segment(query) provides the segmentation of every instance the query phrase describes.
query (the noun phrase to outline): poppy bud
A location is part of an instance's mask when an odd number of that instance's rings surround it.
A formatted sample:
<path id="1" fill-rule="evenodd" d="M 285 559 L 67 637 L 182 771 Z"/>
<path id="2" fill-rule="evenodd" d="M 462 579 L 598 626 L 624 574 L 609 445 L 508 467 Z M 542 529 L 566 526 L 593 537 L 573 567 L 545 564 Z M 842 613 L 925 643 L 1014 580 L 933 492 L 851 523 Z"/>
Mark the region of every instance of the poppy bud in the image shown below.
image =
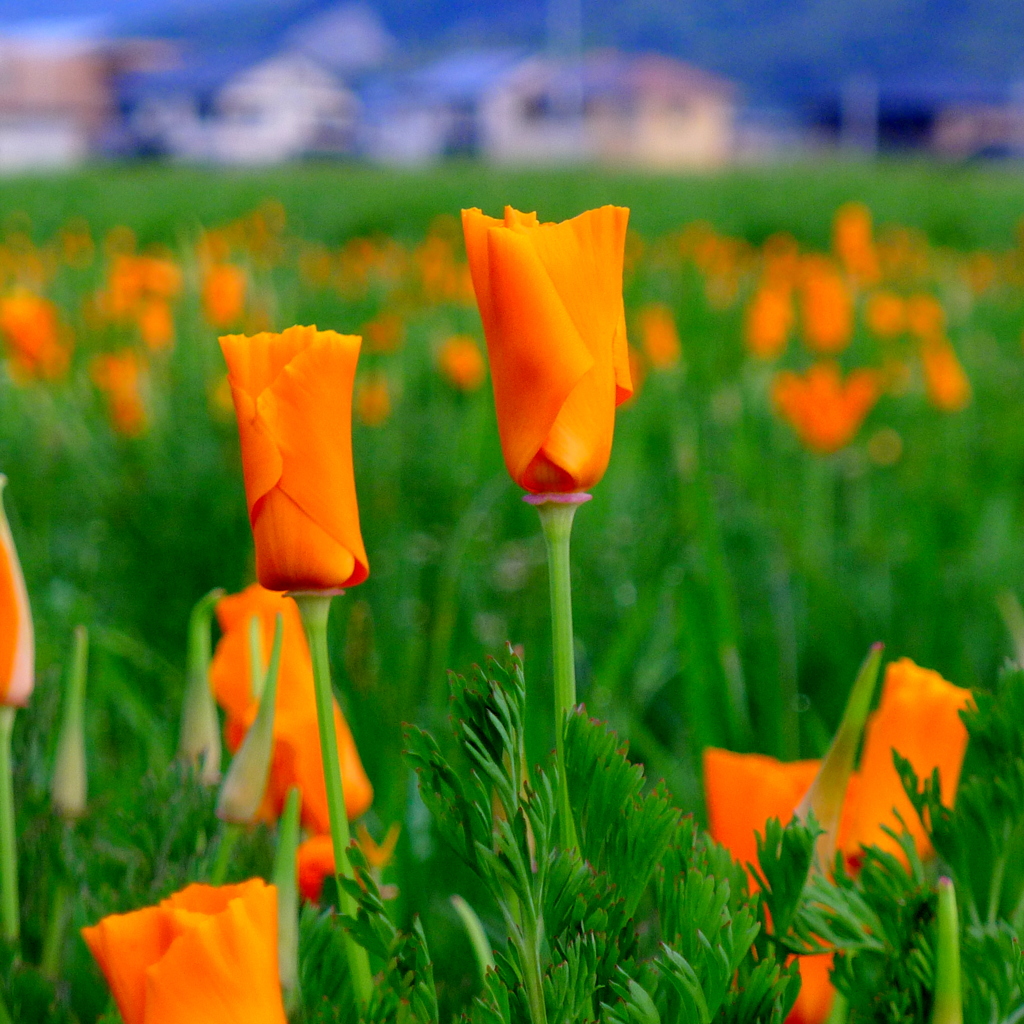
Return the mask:
<path id="1" fill-rule="evenodd" d="M 282 639 L 282 617 L 279 612 L 276 618 L 273 648 L 261 694 L 258 713 L 244 740 L 235 755 L 222 785 L 217 806 L 217 814 L 222 820 L 235 823 L 249 823 L 255 819 L 262 803 L 268 780 L 274 746 L 274 717 Z M 258 629 L 258 619 L 252 619 Z"/>

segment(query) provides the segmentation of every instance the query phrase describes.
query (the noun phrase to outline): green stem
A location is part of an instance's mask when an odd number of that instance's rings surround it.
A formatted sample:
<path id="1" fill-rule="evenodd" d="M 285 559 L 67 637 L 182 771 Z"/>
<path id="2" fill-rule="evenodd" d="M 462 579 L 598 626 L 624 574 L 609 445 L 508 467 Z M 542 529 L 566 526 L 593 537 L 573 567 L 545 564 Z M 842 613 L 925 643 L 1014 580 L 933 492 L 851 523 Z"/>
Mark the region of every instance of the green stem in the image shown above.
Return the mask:
<path id="1" fill-rule="evenodd" d="M 242 833 L 243 829 L 241 825 L 234 822 L 225 821 L 223 825 L 222 837 L 218 848 L 215 862 L 211 871 L 210 884 L 214 886 L 219 886 L 225 883 L 233 851 Z"/>
<path id="2" fill-rule="evenodd" d="M 324 771 L 340 911 L 353 918 L 356 913 L 355 901 L 340 884 L 341 876 L 352 881 L 354 874 L 348 856 L 350 835 L 341 774 L 336 731 L 327 639 L 327 628 L 332 592 L 302 592 L 292 594 L 298 604 L 312 659 L 320 743 Z M 373 990 L 367 953 L 346 930 L 343 936 L 357 1002 L 365 1008 Z"/>
<path id="3" fill-rule="evenodd" d="M 935 965 L 935 991 L 931 1024 L 963 1024 L 963 1011 L 961 981 L 959 924 L 955 889 L 951 879 L 943 878 L 939 880 L 937 935 Z"/>
<path id="4" fill-rule="evenodd" d="M 487 971 L 496 969 L 492 950 L 481 922 L 472 907 L 460 896 L 456 894 L 451 896 L 450 901 L 460 918 L 469 939 L 476 960 L 481 982 L 485 982 Z"/>
<path id="5" fill-rule="evenodd" d="M 575 663 L 570 564 L 570 539 L 573 520 L 579 504 L 589 499 L 589 495 L 567 495 L 565 500 L 549 500 L 536 503 L 546 544 L 549 570 L 549 585 L 552 627 L 555 729 L 557 760 L 559 772 L 559 827 L 561 848 L 568 850 L 578 846 L 569 797 L 564 748 L 565 717 L 576 704 Z"/>
<path id="6" fill-rule="evenodd" d="M 278 896 L 278 932 L 279 972 L 286 1009 L 291 1014 L 298 1004 L 299 994 L 298 929 L 298 900 L 296 855 L 299 839 L 302 792 L 293 786 L 289 791 L 283 812 L 279 821 L 277 848 L 274 861 L 273 880 Z"/>
<path id="7" fill-rule="evenodd" d="M 5 1001 L 0 993 L 0 1024 L 13 1024 L 13 1020 L 10 1014 Z"/>
<path id="8" fill-rule="evenodd" d="M 50 917 L 44 941 L 40 964 L 41 973 L 48 979 L 55 981 L 59 978 L 61 956 L 65 927 L 68 890 L 65 883 L 59 882 L 54 890 L 50 912 Z"/>
<path id="9" fill-rule="evenodd" d="M 14 945 L 19 941 L 20 925 L 15 815 L 13 785 L 13 771 L 11 751 L 13 728 L 16 708 L 4 704 L 0 709 L 0 937 Z"/>
<path id="10" fill-rule="evenodd" d="M 837 991 L 835 994 L 831 1011 L 827 1019 L 826 1024 L 847 1024 L 849 1008 L 848 1004 L 844 996 Z"/>
<path id="11" fill-rule="evenodd" d="M 535 920 L 531 923 L 523 952 L 523 964 L 529 1005 L 533 1024 L 547 1024 L 546 1005 L 543 986 L 543 972 L 540 960 L 540 944 L 537 924 Z"/>

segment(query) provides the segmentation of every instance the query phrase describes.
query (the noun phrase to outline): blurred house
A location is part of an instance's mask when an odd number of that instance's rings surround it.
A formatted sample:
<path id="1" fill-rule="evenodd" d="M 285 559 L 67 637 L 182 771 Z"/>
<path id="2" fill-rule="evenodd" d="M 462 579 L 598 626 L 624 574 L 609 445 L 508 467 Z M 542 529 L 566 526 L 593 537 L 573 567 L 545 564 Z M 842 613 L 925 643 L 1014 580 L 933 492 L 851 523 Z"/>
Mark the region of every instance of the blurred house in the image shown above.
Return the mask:
<path id="1" fill-rule="evenodd" d="M 570 159 L 592 160 L 603 164 L 660 170 L 720 167 L 732 157 L 735 138 L 736 99 L 734 87 L 723 79 L 680 61 L 655 55 L 630 55 L 609 51 L 590 54 L 577 66 L 539 58 L 525 63 L 489 97 L 481 112 L 483 153 L 497 163 L 547 163 Z"/>
<path id="2" fill-rule="evenodd" d="M 64 20 L 0 27 L 0 171 L 64 167 L 78 163 L 101 145 L 115 110 L 115 80 L 124 73 L 161 66 L 171 57 L 167 44 L 141 40 L 108 40 L 101 37 L 90 22 Z"/>
<path id="3" fill-rule="evenodd" d="M 953 76 L 909 76 L 873 82 L 858 78 L 856 90 L 848 83 L 836 94 L 826 94 L 810 103 L 810 120 L 821 144 L 838 144 L 868 153 L 920 151 L 951 159 L 1020 155 L 1024 141 L 1024 113 L 1019 92 L 1000 83 Z"/>
<path id="4" fill-rule="evenodd" d="M 423 68 L 378 76 L 366 83 L 361 93 L 363 112 L 360 136 L 360 149 L 363 155 L 382 163 L 412 165 L 428 163 L 447 156 L 475 156 L 481 152 L 481 109 L 523 61 L 524 53 L 516 49 L 459 51 L 445 56 Z"/>
<path id="5" fill-rule="evenodd" d="M 184 50 L 180 67 L 154 73 L 126 76 L 120 88 L 125 120 L 125 149 L 184 160 L 236 164 L 269 164 L 315 155 L 351 154 L 355 146 L 360 104 L 345 79 L 362 74 L 386 59 L 394 44 L 374 12 L 362 5 L 345 4 L 323 10 L 254 45 Z"/>
<path id="6" fill-rule="evenodd" d="M 191 161 L 245 164 L 277 163 L 315 153 L 344 153 L 352 149 L 358 106 L 355 96 L 330 72 L 302 54 L 293 52 L 257 59 L 238 53 L 214 54 L 176 70 L 130 78 L 122 86 L 122 97 L 126 107 L 129 145 L 133 151 Z"/>
<path id="7" fill-rule="evenodd" d="M 383 79 L 365 94 L 367 116 L 363 136 L 366 154 L 384 162 L 419 163 L 454 154 L 473 154 L 501 164 L 546 164 L 590 162 L 665 170 L 719 166 L 730 158 L 734 148 L 735 90 L 728 82 L 688 65 L 665 57 L 599 52 L 573 63 L 504 50 L 454 53 L 421 70 Z"/>

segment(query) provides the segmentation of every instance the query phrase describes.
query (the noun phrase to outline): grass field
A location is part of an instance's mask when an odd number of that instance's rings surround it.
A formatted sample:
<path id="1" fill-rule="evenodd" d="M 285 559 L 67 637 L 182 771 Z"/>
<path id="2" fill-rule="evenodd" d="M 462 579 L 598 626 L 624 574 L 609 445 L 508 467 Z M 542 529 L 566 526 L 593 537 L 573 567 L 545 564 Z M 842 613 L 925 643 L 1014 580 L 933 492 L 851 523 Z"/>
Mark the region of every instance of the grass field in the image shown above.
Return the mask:
<path id="1" fill-rule="evenodd" d="M 41 252 L 70 222 L 87 224 L 96 255 L 43 273 L 40 286 L 76 339 L 69 370 L 56 381 L 24 383 L 0 377 L 0 468 L 9 478 L 5 501 L 31 594 L 39 650 L 37 691 L 14 736 L 25 833 L 45 850 L 40 824 L 61 681 L 77 622 L 92 630 L 86 745 L 92 810 L 80 829 L 111 846 L 135 840 L 89 832 L 140 797 L 138 780 L 169 765 L 176 748 L 189 609 L 211 587 L 239 591 L 254 575 L 234 419 L 217 397 L 225 367 L 202 305 L 201 229 L 221 228 L 274 199 L 285 217 L 271 228 L 273 253 L 231 250 L 249 280 L 247 321 L 277 328 L 303 322 L 354 334 L 387 313 L 400 317 L 403 341 L 367 345 L 359 372 L 387 389 L 389 412 L 364 416 L 354 429 L 356 476 L 371 579 L 335 603 L 331 627 L 335 679 L 377 797 L 367 819 L 377 837 L 394 821 L 404 828 L 390 876 L 399 887 L 398 916 L 422 913 L 434 948 L 469 956 L 446 895 L 471 886 L 434 835 L 402 759 L 402 721 L 437 725 L 446 712 L 446 668 L 462 671 L 511 639 L 525 654 L 534 759 L 551 747 L 550 642 L 544 553 L 535 517 L 503 470 L 489 385 L 461 391 L 437 370 L 438 347 L 451 334 L 483 338 L 475 307 L 457 296 L 411 296 L 384 275 L 352 289 L 316 272 L 317 258 L 334 267 L 354 238 L 396 239 L 410 268 L 427 234 L 448 239 L 461 267 L 461 246 L 448 218 L 469 205 L 497 215 L 505 202 L 555 221 L 607 202 L 629 206 L 635 238 L 625 290 L 631 340 L 640 347 L 637 312 L 653 303 L 671 309 L 683 351 L 676 365 L 649 365 L 637 397 L 619 411 L 610 471 L 577 518 L 573 543 L 576 649 L 581 699 L 629 739 L 631 755 L 666 782 L 684 809 L 702 814 L 700 752 L 707 744 L 795 759 L 822 755 L 860 663 L 875 640 L 965 687 L 988 688 L 1013 647 L 996 602 L 1001 592 L 1022 590 L 1024 318 L 1023 175 L 1012 168 L 887 163 L 739 169 L 718 175 L 675 178 L 580 171 L 515 173 L 462 164 L 419 173 L 314 165 L 267 171 L 220 172 L 164 167 L 94 168 L 68 177 L 0 180 L 8 289 L 20 280 L 16 253 Z M 808 451 L 772 405 L 773 372 L 808 364 L 796 330 L 777 364 L 754 359 L 744 346 L 744 322 L 766 239 L 786 231 L 805 252 L 829 252 L 836 208 L 852 199 L 868 205 L 878 234 L 905 225 L 925 264 L 892 287 L 938 297 L 973 396 L 960 412 L 936 409 L 905 343 L 908 379 L 882 393 L 852 442 L 827 456 Z M 175 343 L 146 356 L 145 429 L 130 437 L 111 428 L 91 359 L 139 343 L 135 326 L 90 318 L 88 298 L 105 285 L 114 248 L 102 240 L 122 224 L 132 229 L 140 252 L 153 249 L 180 267 L 184 284 L 172 300 Z M 695 221 L 707 221 L 734 261 L 724 272 L 693 257 L 680 232 Z M 888 351 L 863 323 L 861 289 L 853 340 L 841 355 L 843 369 L 884 364 Z M 42 943 L 43 867 L 23 869 L 29 947 Z M 971 285 L 964 268 L 981 252 L 997 269 L 992 279 Z M 77 1005 L 84 1021 L 101 1008 L 98 990 L 84 985 Z M 76 912 L 79 925 L 103 905 L 98 891 Z M 448 977 L 453 1004 L 470 971 Z M 247 854 L 266 870 L 259 838 Z"/>

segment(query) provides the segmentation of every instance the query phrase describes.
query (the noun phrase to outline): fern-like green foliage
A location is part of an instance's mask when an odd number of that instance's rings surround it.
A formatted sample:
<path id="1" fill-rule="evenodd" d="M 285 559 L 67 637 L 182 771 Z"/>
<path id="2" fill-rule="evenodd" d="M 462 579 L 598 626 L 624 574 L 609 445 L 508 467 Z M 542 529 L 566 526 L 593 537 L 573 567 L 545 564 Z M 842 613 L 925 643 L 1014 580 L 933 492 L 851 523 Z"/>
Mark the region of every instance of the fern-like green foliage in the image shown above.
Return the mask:
<path id="1" fill-rule="evenodd" d="M 744 871 L 674 806 L 664 788 L 647 789 L 641 767 L 631 763 L 615 734 L 576 710 L 565 721 L 565 764 L 580 849 L 564 850 L 555 846 L 557 764 L 531 769 L 526 762 L 523 732 L 525 689 L 521 662 L 509 651 L 505 665 L 490 661 L 467 679 L 452 675 L 452 729 L 472 770 L 460 776 L 430 735 L 414 727 L 407 731 L 408 754 L 418 775 L 421 794 L 443 837 L 483 882 L 506 927 L 490 972 L 467 1017 L 474 1024 L 618 1024 L 628 1022 L 781 1024 L 796 995 L 795 967 L 785 965 L 789 953 L 766 932 L 766 916 L 759 897 L 748 893 Z M 360 900 L 360 940 L 379 958 L 384 958 L 384 936 L 375 925 L 369 885 Z M 808 860 L 814 834 L 808 833 L 805 854 Z"/>

